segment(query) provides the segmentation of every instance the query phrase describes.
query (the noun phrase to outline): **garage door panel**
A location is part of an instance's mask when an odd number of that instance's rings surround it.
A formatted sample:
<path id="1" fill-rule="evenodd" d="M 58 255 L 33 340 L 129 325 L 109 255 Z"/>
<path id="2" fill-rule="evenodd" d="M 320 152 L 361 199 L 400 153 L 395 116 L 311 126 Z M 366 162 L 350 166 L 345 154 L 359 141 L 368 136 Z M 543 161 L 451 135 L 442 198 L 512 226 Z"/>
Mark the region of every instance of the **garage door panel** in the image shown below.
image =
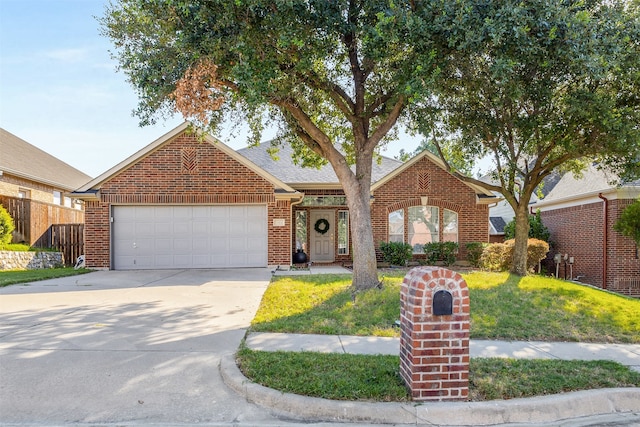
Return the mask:
<path id="1" fill-rule="evenodd" d="M 113 210 L 114 222 L 112 230 L 114 269 L 206 268 L 255 267 L 264 267 L 267 263 L 267 219 L 266 206 L 246 205 L 248 206 L 116 206 Z"/>

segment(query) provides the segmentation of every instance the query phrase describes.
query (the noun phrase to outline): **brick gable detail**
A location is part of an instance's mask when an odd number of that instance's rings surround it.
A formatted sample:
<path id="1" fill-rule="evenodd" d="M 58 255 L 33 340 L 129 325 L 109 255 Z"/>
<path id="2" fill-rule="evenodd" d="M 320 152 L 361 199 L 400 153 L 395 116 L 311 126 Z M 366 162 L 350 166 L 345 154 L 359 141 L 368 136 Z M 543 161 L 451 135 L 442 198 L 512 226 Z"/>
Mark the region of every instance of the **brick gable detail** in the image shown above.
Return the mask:
<path id="1" fill-rule="evenodd" d="M 422 197 L 427 197 L 427 205 L 440 207 L 439 224 L 443 224 L 443 209 L 448 209 L 454 211 L 458 214 L 458 241 L 460 249 L 459 260 L 466 259 L 466 243 L 475 242 L 489 242 L 488 206 L 476 203 L 477 196 L 473 190 L 464 183 L 445 171 L 425 157 L 377 189 L 374 194 L 374 201 L 371 207 L 372 223 L 376 245 L 380 242 L 388 240 L 388 217 L 389 213 L 399 209 L 422 205 Z M 429 185 L 425 186 L 427 176 Z M 405 230 L 405 237 L 409 231 Z"/>
<path id="2" fill-rule="evenodd" d="M 93 268 L 110 268 L 110 224 L 111 206 L 115 204 L 129 205 L 162 204 L 190 205 L 205 204 L 262 204 L 267 206 L 268 228 L 269 265 L 289 264 L 291 257 L 291 207 L 289 201 L 275 201 L 273 184 L 219 149 L 213 144 L 199 141 L 197 137 L 183 133 L 144 157 L 103 184 L 100 190 L 100 202 L 87 202 L 86 227 L 86 265 Z M 274 219 L 285 219 L 285 226 L 274 226 Z"/>

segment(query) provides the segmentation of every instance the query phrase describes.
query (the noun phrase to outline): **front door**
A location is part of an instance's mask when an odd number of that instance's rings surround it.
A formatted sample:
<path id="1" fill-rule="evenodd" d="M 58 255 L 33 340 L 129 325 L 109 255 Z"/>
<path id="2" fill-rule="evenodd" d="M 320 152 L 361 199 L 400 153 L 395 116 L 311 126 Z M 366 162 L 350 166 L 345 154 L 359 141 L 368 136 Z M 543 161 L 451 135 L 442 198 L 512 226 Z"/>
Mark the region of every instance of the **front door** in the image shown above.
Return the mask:
<path id="1" fill-rule="evenodd" d="M 335 234 L 334 219 L 334 211 L 328 210 L 311 210 L 310 217 L 311 232 L 310 245 L 310 257 L 312 262 L 334 262 L 334 238 Z"/>

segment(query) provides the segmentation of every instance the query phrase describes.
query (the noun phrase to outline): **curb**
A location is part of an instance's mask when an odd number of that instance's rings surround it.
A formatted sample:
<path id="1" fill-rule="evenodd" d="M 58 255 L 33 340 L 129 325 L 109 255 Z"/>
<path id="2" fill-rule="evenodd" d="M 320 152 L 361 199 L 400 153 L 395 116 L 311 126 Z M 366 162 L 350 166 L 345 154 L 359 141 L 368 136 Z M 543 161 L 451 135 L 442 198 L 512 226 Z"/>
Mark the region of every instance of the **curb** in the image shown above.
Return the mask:
<path id="1" fill-rule="evenodd" d="M 235 361 L 234 355 L 224 355 L 221 360 L 219 368 L 224 382 L 237 393 L 244 396 L 248 401 L 270 409 L 279 414 L 297 420 L 315 422 L 365 422 L 377 424 L 433 424 L 443 426 L 473 426 L 515 423 L 542 423 L 580 417 L 640 411 L 640 388 L 616 388 L 580 391 L 539 397 L 487 402 L 442 402 L 414 403 L 337 401 L 285 393 L 253 383 L 242 374 Z"/>

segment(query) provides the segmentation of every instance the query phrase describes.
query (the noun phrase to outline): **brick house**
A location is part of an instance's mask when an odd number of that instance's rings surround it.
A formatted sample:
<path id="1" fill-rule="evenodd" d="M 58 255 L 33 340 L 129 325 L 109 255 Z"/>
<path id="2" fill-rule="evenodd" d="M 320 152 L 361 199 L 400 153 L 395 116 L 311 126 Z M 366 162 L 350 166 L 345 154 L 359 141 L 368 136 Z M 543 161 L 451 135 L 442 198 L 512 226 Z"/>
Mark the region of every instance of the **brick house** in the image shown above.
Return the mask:
<path id="1" fill-rule="evenodd" d="M 282 147 L 276 161 L 268 153 L 269 143 L 236 151 L 210 136 L 200 138 L 189 133 L 189 125 L 184 123 L 77 190 L 73 195 L 86 201 L 85 252 L 87 267 L 109 269 L 205 268 L 289 266 L 297 249 L 303 249 L 313 263 L 348 263 L 351 259 L 349 214 L 344 193 L 330 165 L 318 169 L 302 168 L 292 163 L 290 147 Z M 497 199 L 491 193 L 466 184 L 444 171 L 437 158 L 428 153 L 424 153 L 405 163 L 382 157 L 374 167 L 371 197 L 372 224 L 376 241 L 404 241 L 414 245 L 419 256 L 421 242 L 453 240 L 459 242 L 464 260 L 464 243 L 476 241 L 488 242 L 488 206 Z"/>
<path id="2" fill-rule="evenodd" d="M 560 254 L 573 258 L 573 278 L 581 282 L 631 296 L 640 297 L 640 261 L 636 244 L 631 238 L 622 235 L 614 230 L 613 226 L 623 210 L 640 196 L 640 181 L 631 182 L 618 186 L 610 185 L 616 179 L 591 165 L 583 174 L 582 178 L 577 179 L 570 173 L 565 174 L 549 194 L 534 205 L 533 209 L 540 209 L 543 223 L 550 230 L 553 246 L 551 255 Z M 561 264 L 561 275 L 564 275 L 564 259 Z"/>
<path id="3" fill-rule="evenodd" d="M 15 223 L 14 242 L 24 241 L 31 245 L 37 245 L 52 224 L 75 224 L 84 222 L 83 205 L 76 203 L 68 194 L 88 181 L 91 177 L 5 130 L 0 127 L 0 202 L 9 212 Z"/>

